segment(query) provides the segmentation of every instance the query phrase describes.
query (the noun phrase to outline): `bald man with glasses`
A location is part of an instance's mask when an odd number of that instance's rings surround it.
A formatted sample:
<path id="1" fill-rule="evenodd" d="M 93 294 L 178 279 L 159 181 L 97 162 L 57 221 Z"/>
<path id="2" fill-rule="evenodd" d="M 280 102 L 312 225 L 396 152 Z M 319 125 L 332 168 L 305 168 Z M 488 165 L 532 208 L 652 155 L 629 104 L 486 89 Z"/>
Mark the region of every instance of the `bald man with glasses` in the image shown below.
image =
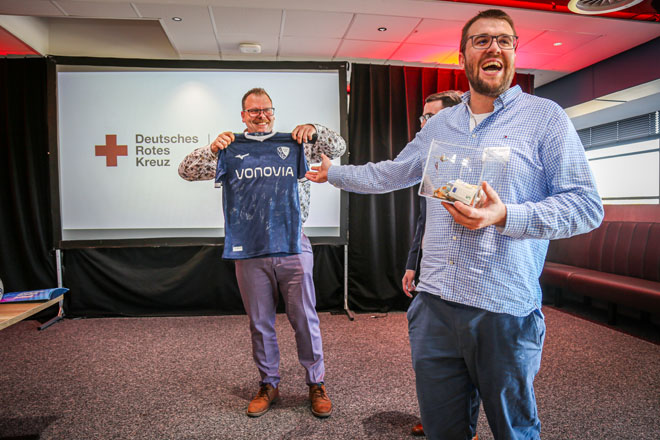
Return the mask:
<path id="1" fill-rule="evenodd" d="M 311 411 L 316 417 L 325 418 L 332 414 L 332 403 L 326 392 L 324 360 L 319 320 L 315 309 L 316 299 L 313 281 L 313 255 L 311 243 L 300 227 L 291 229 L 288 221 L 286 231 L 299 231 L 296 237 L 273 237 L 280 234 L 272 233 L 272 222 L 282 223 L 282 220 L 269 220 L 269 224 L 256 224 L 247 240 L 260 241 L 254 245 L 259 251 L 244 258 L 240 256 L 244 246 L 228 246 L 226 236 L 223 257 L 234 259 L 236 275 L 243 303 L 249 317 L 253 357 L 261 377 L 258 392 L 248 405 L 247 412 L 248 417 L 258 417 L 266 413 L 279 398 L 280 365 L 280 353 L 274 325 L 279 294 L 283 296 L 287 317 L 294 330 L 299 361 L 306 371 L 306 382 L 308 386 Z M 333 158 L 340 157 L 345 151 L 347 145 L 340 135 L 320 124 L 305 124 L 296 126 L 290 135 L 277 133 L 273 130 L 275 119 L 275 109 L 268 93 L 262 88 L 254 88 L 245 93 L 242 99 L 241 118 L 246 127 L 245 133 L 236 135 L 229 131 L 221 133 L 211 144 L 197 149 L 184 158 L 179 167 L 179 175 L 186 180 L 209 180 L 215 178 L 218 187 L 217 167 L 219 155 L 233 145 L 243 145 L 240 154 L 231 153 L 232 159 L 241 163 L 254 160 L 258 155 L 257 151 L 274 150 L 283 161 L 299 148 L 309 163 L 319 161 L 322 154 Z M 293 212 L 300 225 L 308 218 L 310 199 L 310 183 L 305 179 L 297 181 L 297 203 L 300 207 L 299 215 Z M 290 178 L 284 183 L 269 174 L 269 182 L 277 182 L 277 185 L 266 185 L 265 190 L 292 184 Z M 289 211 L 275 218 L 294 218 Z M 280 240 L 285 240 L 286 251 L 281 251 Z M 273 251 L 270 241 L 277 241 L 277 251 Z M 264 162 L 257 165 L 270 169 L 269 163 Z M 275 157 L 276 165 L 281 165 L 279 158 Z M 285 146 L 295 142 L 302 145 Z M 253 141 L 253 152 L 248 141 Z M 295 192 L 287 190 L 289 197 Z M 229 258 L 225 255 L 230 250 Z"/>

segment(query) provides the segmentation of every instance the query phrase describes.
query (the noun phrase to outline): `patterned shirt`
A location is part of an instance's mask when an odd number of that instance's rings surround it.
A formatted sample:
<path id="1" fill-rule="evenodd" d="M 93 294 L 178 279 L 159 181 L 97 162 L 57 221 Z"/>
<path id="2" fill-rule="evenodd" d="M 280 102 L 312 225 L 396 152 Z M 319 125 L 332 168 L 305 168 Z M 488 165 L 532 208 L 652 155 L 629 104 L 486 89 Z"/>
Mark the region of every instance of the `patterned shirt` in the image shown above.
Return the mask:
<path id="1" fill-rule="evenodd" d="M 218 155 L 210 150 L 210 145 L 206 145 L 195 150 L 186 156 L 180 164 L 178 170 L 179 174 L 183 179 L 191 181 L 204 180 L 210 180 L 215 178 L 216 167 Z M 346 149 L 345 140 L 337 133 L 321 125 L 314 124 L 317 134 L 317 139 L 315 143 L 304 143 L 305 156 L 310 164 L 321 162 L 321 153 L 332 159 L 342 156 Z M 310 182 L 305 179 L 299 179 L 299 194 L 302 223 L 306 221 L 309 214 L 309 208 L 311 195 L 310 190 Z"/>
<path id="2" fill-rule="evenodd" d="M 301 145 L 294 141 L 289 133 L 273 133 L 263 135 L 238 134 L 233 142 L 225 149 L 219 151 L 215 182 L 222 185 L 223 196 L 223 207 L 225 218 L 225 242 L 223 258 L 230 259 L 239 259 L 300 253 L 301 220 L 298 193 L 298 179 L 304 177 L 307 167 Z"/>
<path id="3" fill-rule="evenodd" d="M 383 193 L 411 186 L 421 181 L 428 152 L 433 139 L 474 149 L 482 149 L 486 146 L 510 147 L 509 162 L 496 189 L 507 210 L 506 224 L 503 228 L 492 226 L 476 230 L 470 230 L 456 223 L 438 200 L 428 199 L 419 289 L 452 301 L 498 313 L 524 316 L 541 307 L 541 291 L 538 279 L 542 270 L 549 240 L 585 233 L 597 227 L 603 219 L 603 207 L 579 137 L 565 112 L 552 101 L 526 94 L 516 85 L 495 99 L 493 113 L 470 131 L 469 93 L 462 95 L 463 103 L 443 110 L 433 117 L 395 159 L 361 166 L 332 166 L 328 172 L 328 182 L 342 189 L 364 193 Z"/>

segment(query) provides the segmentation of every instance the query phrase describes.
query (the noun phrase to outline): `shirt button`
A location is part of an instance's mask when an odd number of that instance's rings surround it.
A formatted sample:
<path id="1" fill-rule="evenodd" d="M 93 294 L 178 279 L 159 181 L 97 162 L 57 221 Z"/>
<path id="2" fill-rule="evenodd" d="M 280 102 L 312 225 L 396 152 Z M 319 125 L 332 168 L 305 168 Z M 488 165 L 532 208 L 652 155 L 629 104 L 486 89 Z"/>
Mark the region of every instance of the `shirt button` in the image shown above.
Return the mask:
<path id="1" fill-rule="evenodd" d="M 457 240 L 457 237 L 456 236 L 452 236 L 452 240 Z"/>
<path id="2" fill-rule="evenodd" d="M 449 264 L 452 265 L 455 263 L 451 260 L 449 260 Z"/>
<path id="3" fill-rule="evenodd" d="M 473 134 L 472 137 L 475 138 L 476 138 L 476 134 Z"/>

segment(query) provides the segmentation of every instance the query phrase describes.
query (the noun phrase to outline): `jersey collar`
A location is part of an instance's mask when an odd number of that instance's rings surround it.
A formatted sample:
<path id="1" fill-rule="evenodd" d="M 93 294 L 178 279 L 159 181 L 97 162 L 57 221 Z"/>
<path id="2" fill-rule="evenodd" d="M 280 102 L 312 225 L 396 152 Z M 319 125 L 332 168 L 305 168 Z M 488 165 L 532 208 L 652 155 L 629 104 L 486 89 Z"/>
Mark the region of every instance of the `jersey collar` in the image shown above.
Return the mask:
<path id="1" fill-rule="evenodd" d="M 258 132 L 256 133 L 244 133 L 245 138 L 262 142 L 270 138 L 276 134 L 276 133 L 277 132 L 274 131 L 267 133 Z"/>

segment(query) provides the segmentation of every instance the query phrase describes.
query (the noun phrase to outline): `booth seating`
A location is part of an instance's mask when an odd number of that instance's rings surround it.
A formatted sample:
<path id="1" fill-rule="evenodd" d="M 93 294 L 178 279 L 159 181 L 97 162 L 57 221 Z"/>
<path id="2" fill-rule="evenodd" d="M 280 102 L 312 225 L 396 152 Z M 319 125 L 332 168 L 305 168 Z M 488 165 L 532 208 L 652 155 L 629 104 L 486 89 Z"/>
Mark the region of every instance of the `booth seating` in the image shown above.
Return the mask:
<path id="1" fill-rule="evenodd" d="M 562 303 L 562 292 L 568 292 L 588 298 L 597 298 L 608 303 L 608 323 L 616 324 L 616 306 L 621 305 L 640 310 L 646 318 L 651 314 L 660 315 L 660 205 L 605 205 L 605 219 L 600 227 L 589 233 L 565 239 L 551 241 L 540 281 L 546 291 L 553 290 L 555 305 L 560 307 Z"/>

